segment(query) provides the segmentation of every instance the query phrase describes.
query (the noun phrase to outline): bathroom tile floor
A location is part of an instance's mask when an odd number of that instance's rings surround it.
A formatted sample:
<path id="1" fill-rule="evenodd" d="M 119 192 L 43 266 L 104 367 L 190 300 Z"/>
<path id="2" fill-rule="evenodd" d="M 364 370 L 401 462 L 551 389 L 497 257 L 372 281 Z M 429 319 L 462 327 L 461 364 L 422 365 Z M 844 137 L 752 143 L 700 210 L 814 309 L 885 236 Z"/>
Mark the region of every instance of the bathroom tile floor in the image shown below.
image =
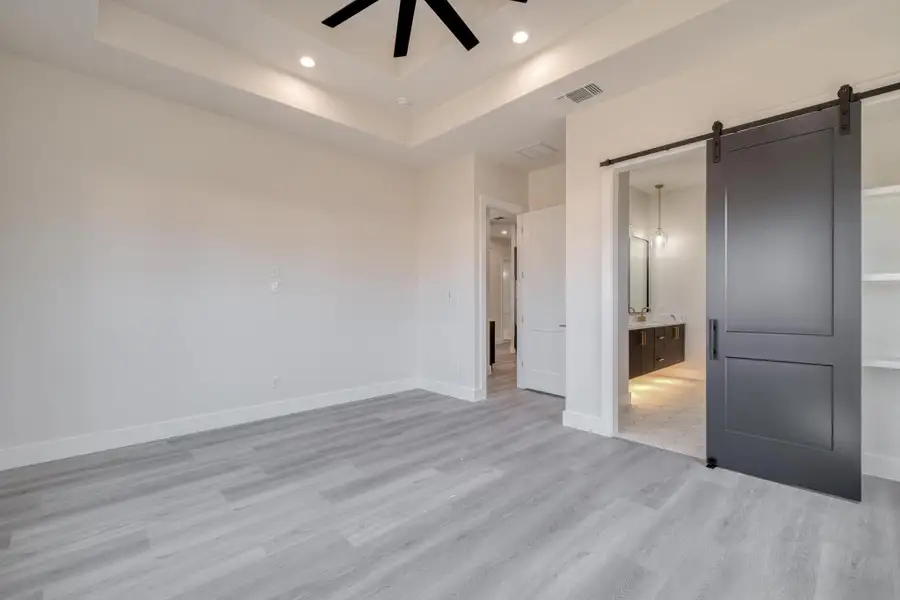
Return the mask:
<path id="1" fill-rule="evenodd" d="M 706 457 L 706 422 L 705 381 L 665 376 L 665 370 L 630 380 L 631 406 L 627 411 L 620 411 L 619 422 L 619 433 L 622 438 L 671 451 L 703 459 Z"/>

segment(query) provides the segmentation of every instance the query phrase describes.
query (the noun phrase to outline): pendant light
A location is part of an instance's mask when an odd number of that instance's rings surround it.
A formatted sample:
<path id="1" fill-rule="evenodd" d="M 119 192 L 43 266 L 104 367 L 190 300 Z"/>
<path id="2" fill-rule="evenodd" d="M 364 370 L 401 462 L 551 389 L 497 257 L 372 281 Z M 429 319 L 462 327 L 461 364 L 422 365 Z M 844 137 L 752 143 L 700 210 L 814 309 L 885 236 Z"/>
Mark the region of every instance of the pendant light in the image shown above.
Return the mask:
<path id="1" fill-rule="evenodd" d="M 661 197 L 663 184 L 656 184 L 656 188 L 658 192 L 658 227 L 653 236 L 653 244 L 655 248 L 660 249 L 665 248 L 667 241 L 667 236 L 662 228 L 661 213 Z"/>

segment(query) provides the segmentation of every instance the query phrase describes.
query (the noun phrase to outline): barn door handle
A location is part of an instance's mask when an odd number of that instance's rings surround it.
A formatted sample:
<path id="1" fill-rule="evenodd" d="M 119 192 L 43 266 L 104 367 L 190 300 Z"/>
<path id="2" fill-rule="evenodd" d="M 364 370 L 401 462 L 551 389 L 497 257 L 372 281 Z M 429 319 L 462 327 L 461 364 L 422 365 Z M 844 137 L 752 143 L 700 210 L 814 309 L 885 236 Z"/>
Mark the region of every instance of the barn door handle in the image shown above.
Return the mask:
<path id="1" fill-rule="evenodd" d="M 709 351 L 709 360 L 718 360 L 718 319 L 709 319 L 709 339 L 708 343 Z"/>

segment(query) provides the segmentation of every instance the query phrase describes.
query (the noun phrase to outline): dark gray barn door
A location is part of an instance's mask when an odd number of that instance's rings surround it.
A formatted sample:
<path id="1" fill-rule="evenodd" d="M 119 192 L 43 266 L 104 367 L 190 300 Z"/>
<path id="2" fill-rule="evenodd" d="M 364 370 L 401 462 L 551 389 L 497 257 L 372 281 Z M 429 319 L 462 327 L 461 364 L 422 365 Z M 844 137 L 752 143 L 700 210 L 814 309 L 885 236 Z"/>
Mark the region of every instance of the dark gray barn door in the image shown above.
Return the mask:
<path id="1" fill-rule="evenodd" d="M 860 118 L 858 103 L 852 105 L 851 134 L 840 135 L 838 107 L 722 137 L 720 162 L 714 163 L 714 143 L 710 141 L 708 168 L 708 314 L 710 320 L 708 374 L 708 455 L 724 468 L 856 500 L 861 497 L 861 344 L 860 333 L 861 231 Z"/>

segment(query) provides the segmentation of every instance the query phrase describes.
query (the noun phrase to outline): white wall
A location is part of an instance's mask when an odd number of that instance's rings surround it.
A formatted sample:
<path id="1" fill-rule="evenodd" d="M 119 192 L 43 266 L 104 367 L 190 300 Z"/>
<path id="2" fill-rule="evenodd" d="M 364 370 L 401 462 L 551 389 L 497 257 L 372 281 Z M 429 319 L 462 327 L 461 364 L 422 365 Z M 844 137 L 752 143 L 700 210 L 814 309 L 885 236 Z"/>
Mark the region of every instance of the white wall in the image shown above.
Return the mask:
<path id="1" fill-rule="evenodd" d="M 685 344 L 685 362 L 667 369 L 665 374 L 705 380 L 706 360 L 706 204 L 705 187 L 697 187 L 663 193 L 663 228 L 669 238 L 664 249 L 653 248 L 651 254 L 651 307 L 656 319 L 668 319 L 671 315 L 684 320 L 686 325 Z M 654 219 L 653 231 L 657 227 Z"/>
<path id="2" fill-rule="evenodd" d="M 487 196 L 496 200 L 514 204 L 527 209 L 529 191 L 527 174 L 511 167 L 490 161 L 482 157 L 475 157 L 475 190 L 477 196 Z"/>
<path id="3" fill-rule="evenodd" d="M 566 169 L 564 163 L 529 172 L 528 177 L 528 210 L 533 211 L 564 204 L 566 200 Z"/>
<path id="4" fill-rule="evenodd" d="M 418 262 L 417 376 L 421 387 L 456 397 L 473 399 L 477 385 L 475 349 L 477 239 L 476 235 L 475 156 L 469 155 L 434 166 L 421 173 L 418 188 L 418 243 L 416 251 Z"/>
<path id="5" fill-rule="evenodd" d="M 896 185 L 900 185 L 900 125 L 900 98 L 885 100 L 885 97 L 873 99 L 863 105 L 863 183 L 866 188 Z"/>
<path id="6" fill-rule="evenodd" d="M 478 253 L 481 235 L 487 237 L 487 228 L 478 231 L 478 214 L 483 196 L 524 207 L 527 202 L 527 179 L 524 173 L 473 155 L 466 155 L 431 167 L 421 173 L 417 193 L 419 199 L 418 216 L 418 360 L 417 373 L 419 386 L 440 393 L 467 400 L 477 400 L 483 392 L 477 347 L 482 340 L 477 326 L 478 298 L 482 291 Z M 482 222 L 488 223 L 484 214 Z"/>
<path id="7" fill-rule="evenodd" d="M 614 284 L 616 277 L 613 230 L 614 199 L 613 170 L 597 168 L 601 160 L 707 132 L 716 119 L 728 125 L 834 97 L 840 84 L 849 83 L 864 89 L 900 76 L 900 45 L 897 41 L 895 24 L 900 16 L 900 4 L 886 0 L 860 0 L 824 18 L 813 18 L 799 27 L 784 28 L 773 22 L 772 33 L 738 48 L 710 55 L 707 61 L 656 83 L 576 112 L 567 119 L 567 322 L 567 411 L 578 418 L 564 419 L 568 424 L 589 423 L 584 428 L 611 434 L 614 426 L 614 390 L 616 358 Z M 900 455 L 892 459 L 900 475 Z"/>
<path id="8" fill-rule="evenodd" d="M 650 195 L 632 186 L 629 191 L 629 207 L 630 223 L 633 235 L 647 240 L 651 239 L 652 233 L 656 230 L 657 224 L 656 202 Z"/>
<path id="9" fill-rule="evenodd" d="M 416 291 L 414 180 L 411 173 L 158 99 L 125 88 L 6 55 L 0 55 L 0 278 L 0 468 L 259 418 L 410 387 L 414 375 Z M 280 269 L 281 293 L 270 293 L 273 266 Z"/>

